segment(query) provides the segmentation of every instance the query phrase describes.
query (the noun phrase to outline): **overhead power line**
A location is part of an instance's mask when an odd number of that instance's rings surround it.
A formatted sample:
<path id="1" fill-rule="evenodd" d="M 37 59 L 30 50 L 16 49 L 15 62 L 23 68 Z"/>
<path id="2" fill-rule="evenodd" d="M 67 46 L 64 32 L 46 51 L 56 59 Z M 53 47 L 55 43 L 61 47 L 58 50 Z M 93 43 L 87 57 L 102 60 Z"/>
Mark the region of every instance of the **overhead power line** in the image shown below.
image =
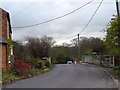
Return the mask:
<path id="1" fill-rule="evenodd" d="M 102 4 L 103 0 L 102 0 L 93 14 L 88 22 L 85 26 L 80 32 L 80 33 L 73 35 L 59 41 L 59 42 L 73 37 L 79 35 L 77 34 L 81 34 L 87 27 L 94 17 L 98 10 Z"/>
<path id="2" fill-rule="evenodd" d="M 32 2 L 31 2 L 21 10 L 19 11 L 11 17 L 12 19 L 16 17 L 18 15 L 19 15 L 24 11 L 32 4 L 34 3 Z"/>
<path id="3" fill-rule="evenodd" d="M 81 34 L 87 27 L 94 17 L 101 5 L 103 1 L 104 0 L 102 0 L 95 11 L 90 19 L 83 29 L 81 30 L 79 34 Z"/>
<path id="4" fill-rule="evenodd" d="M 61 39 L 61 41 L 64 40 L 77 36 L 77 34 L 73 35 L 67 37 L 63 39 Z"/>
<path id="5" fill-rule="evenodd" d="M 95 0 L 91 0 L 91 1 L 83 5 L 72 11 L 68 13 L 58 17 L 45 21 L 35 24 L 23 26 L 17 27 L 11 27 L 14 28 L 24 28 L 36 26 L 50 22 L 64 17 L 69 15 L 73 13 L 86 6 L 92 2 L 93 1 Z"/>
<path id="6" fill-rule="evenodd" d="M 65 38 L 60 39 L 60 41 L 56 41 L 58 42 L 56 43 L 61 42 L 70 38 L 72 38 L 78 35 L 76 34 L 74 35 L 72 35 Z"/>

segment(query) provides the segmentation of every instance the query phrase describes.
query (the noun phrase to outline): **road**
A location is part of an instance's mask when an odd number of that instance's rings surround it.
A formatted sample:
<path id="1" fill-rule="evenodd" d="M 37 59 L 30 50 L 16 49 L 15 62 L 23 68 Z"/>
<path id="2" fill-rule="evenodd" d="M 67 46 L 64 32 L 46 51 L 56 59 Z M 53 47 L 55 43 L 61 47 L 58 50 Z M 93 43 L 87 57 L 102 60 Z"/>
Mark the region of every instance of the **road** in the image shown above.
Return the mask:
<path id="1" fill-rule="evenodd" d="M 93 65 L 85 64 L 59 64 L 57 65 L 56 65 L 54 69 L 52 71 L 33 77 L 33 78 L 21 80 L 13 83 L 9 85 L 4 86 L 4 87 L 9 88 L 116 88 L 116 85 L 109 75 L 104 72 L 103 70 L 104 69 Z"/>

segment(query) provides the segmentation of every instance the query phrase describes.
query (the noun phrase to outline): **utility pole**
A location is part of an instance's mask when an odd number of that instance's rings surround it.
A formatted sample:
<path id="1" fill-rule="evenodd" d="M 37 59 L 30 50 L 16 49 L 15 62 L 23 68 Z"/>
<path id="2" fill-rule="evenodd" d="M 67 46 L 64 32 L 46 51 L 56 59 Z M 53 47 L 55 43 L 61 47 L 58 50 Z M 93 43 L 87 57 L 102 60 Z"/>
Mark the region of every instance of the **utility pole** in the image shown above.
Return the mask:
<path id="1" fill-rule="evenodd" d="M 119 4 L 118 0 L 116 0 L 116 6 L 118 18 L 120 16 L 119 5 Z"/>
<path id="2" fill-rule="evenodd" d="M 117 31 L 120 32 L 119 23 L 120 18 L 119 20 L 120 17 L 120 13 L 119 6 L 119 2 L 120 1 L 116 0 L 116 7 L 118 20 L 118 26 L 117 26 L 119 30 Z M 118 48 L 120 45 L 120 35 L 117 36 Z"/>
<path id="3" fill-rule="evenodd" d="M 80 60 L 80 44 L 79 37 L 79 33 L 78 35 L 78 63 Z"/>

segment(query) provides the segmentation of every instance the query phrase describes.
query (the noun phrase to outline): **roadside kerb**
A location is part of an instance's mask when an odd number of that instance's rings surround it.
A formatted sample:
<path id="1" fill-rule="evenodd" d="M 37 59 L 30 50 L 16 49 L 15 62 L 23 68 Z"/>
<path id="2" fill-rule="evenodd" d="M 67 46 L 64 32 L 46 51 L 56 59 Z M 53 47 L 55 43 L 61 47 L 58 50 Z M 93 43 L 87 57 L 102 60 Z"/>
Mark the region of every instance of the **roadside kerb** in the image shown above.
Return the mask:
<path id="1" fill-rule="evenodd" d="M 115 83 L 116 85 L 119 89 L 120 90 L 119 81 L 119 80 L 114 78 L 108 71 L 104 70 L 104 72 L 110 76 Z"/>

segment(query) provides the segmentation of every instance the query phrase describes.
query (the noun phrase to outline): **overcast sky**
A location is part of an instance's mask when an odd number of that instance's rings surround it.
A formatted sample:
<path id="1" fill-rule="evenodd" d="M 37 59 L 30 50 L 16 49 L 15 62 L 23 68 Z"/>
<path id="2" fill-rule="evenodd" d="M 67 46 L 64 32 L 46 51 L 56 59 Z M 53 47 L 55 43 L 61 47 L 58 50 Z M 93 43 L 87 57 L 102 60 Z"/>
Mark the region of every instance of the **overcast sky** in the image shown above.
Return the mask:
<path id="1" fill-rule="evenodd" d="M 61 16 L 72 11 L 77 8 L 92 0 L 4 0 L 0 3 L 0 7 L 1 7 L 10 13 L 12 27 L 16 27 L 29 25 L 38 23 Z M 74 35 L 78 33 L 82 30 L 89 20 L 98 6 L 101 1 L 102 0 L 94 0 L 93 2 L 88 5 L 69 15 L 60 19 L 47 23 L 40 25 L 32 27 L 27 28 L 13 29 L 13 39 L 15 40 L 19 40 L 24 41 L 26 36 L 41 37 L 45 35 L 53 37 L 59 43 L 65 42 L 69 42 L 72 39 L 77 37 L 77 35 L 74 37 L 64 40 L 66 38 L 70 36 Z M 105 32 L 103 32 L 103 29 L 105 29 L 109 21 L 111 20 L 112 16 L 112 15 L 116 14 L 115 0 L 104 0 L 101 6 L 92 20 L 88 26 L 80 35 L 81 36 L 91 37 L 89 36 L 104 38 L 105 36 Z"/>

